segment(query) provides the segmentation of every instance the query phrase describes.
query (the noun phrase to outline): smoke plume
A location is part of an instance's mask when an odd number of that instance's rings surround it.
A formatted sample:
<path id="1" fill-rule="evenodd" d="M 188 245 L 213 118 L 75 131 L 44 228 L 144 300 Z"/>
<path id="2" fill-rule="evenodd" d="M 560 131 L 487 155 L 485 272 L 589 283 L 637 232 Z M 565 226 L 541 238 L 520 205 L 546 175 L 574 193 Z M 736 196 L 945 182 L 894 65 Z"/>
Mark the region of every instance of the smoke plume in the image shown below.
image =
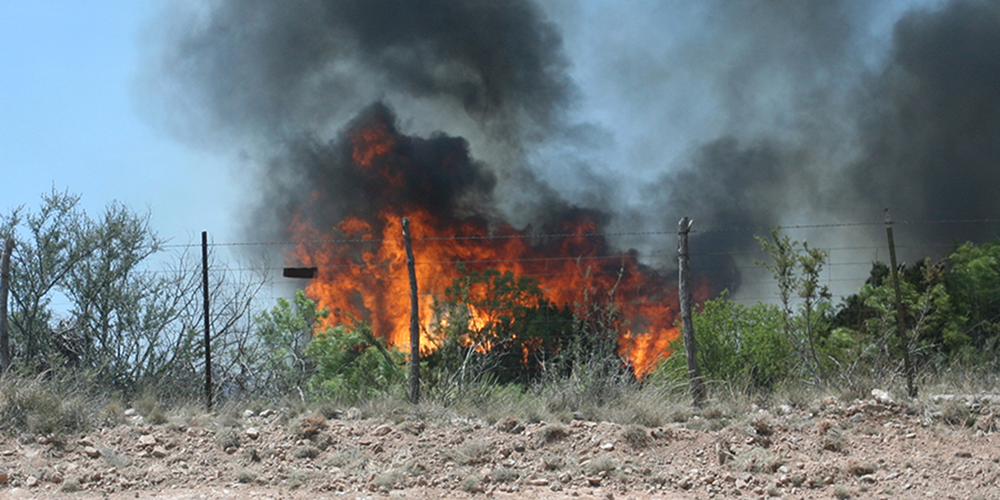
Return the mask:
<path id="1" fill-rule="evenodd" d="M 379 190 L 368 192 L 362 179 L 332 167 L 345 152 L 342 135 L 360 121 L 380 115 L 405 135 L 414 176 L 422 175 L 421 162 L 441 160 L 441 144 L 458 154 L 467 177 L 412 179 L 445 191 L 424 201 L 454 217 L 498 218 L 539 227 L 579 209 L 601 215 L 603 229 L 670 232 L 681 215 L 695 218 L 697 228 L 768 228 L 780 224 L 874 221 L 889 207 L 897 220 L 992 219 L 1000 206 L 994 191 L 1000 180 L 1000 0 L 823 1 L 774 0 L 589 4 L 563 0 L 421 0 L 220 0 L 195 7 L 176 7 L 164 13 L 149 38 L 142 87 L 147 114 L 179 138 L 202 146 L 246 151 L 260 180 L 254 231 L 282 232 L 309 185 L 331 185 L 342 195 L 326 209 L 337 215 L 378 202 Z M 995 237 L 995 229 L 981 225 L 916 225 L 901 227 L 900 240 L 932 242 Z M 695 236 L 694 249 L 724 255 L 757 246 L 748 233 L 707 232 Z M 662 245 L 662 240 L 627 243 L 645 251 Z M 428 194 L 418 190 L 399 194 L 416 200 Z M 718 266 L 733 268 L 732 258 L 720 256 Z"/>

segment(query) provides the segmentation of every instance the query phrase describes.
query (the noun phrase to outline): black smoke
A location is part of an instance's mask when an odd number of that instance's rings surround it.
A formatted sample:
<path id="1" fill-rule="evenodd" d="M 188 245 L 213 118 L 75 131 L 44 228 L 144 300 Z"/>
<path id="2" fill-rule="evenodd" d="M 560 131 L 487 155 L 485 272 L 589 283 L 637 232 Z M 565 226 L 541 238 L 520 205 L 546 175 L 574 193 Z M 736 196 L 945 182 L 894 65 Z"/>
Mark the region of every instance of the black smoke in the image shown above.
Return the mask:
<path id="1" fill-rule="evenodd" d="M 841 189 L 846 202 L 855 204 L 854 210 L 845 206 L 843 212 L 857 214 L 859 209 L 874 211 L 881 206 L 892 207 L 899 217 L 918 221 L 996 218 L 1000 213 L 1000 198 L 996 195 L 1000 180 L 1000 1 L 967 0 L 952 2 L 939 12 L 914 12 L 903 17 L 895 26 L 890 62 L 867 83 L 866 106 L 859 119 L 863 143 L 860 160 L 848 166 Z M 997 237 L 996 228 L 982 225 L 943 224 L 911 228 L 912 237 L 927 241 L 949 242 L 949 238 L 981 240 Z"/>
<path id="2" fill-rule="evenodd" d="M 897 239 L 911 248 L 903 251 L 904 258 L 937 257 L 955 242 L 987 240 L 999 236 L 995 223 L 929 223 L 934 221 L 996 219 L 1000 209 L 996 188 L 1000 183 L 1000 2 L 993 0 L 954 0 L 937 9 L 914 9 L 894 22 L 890 46 L 878 64 L 863 61 L 855 40 L 860 27 L 849 22 L 860 2 L 798 2 L 786 15 L 777 12 L 784 2 L 715 3 L 722 26 L 739 25 L 733 37 L 746 45 L 733 47 L 720 37 L 712 48 L 728 59 L 732 51 L 747 56 L 744 63 L 727 65 L 704 75 L 708 84 L 718 85 L 726 116 L 721 134 L 700 139 L 672 172 L 664 173 L 644 191 L 646 200 L 656 199 L 653 212 L 691 216 L 705 233 L 696 236 L 693 245 L 708 255 L 709 265 L 733 268 L 735 256 L 760 247 L 751 236 L 782 224 L 879 222 L 886 207 L 892 210 L 894 220 L 913 223 L 897 227 Z M 774 38 L 758 25 L 738 21 L 740 14 L 764 12 L 771 22 L 763 24 L 783 35 Z M 756 96 L 773 92 L 778 86 L 782 100 L 769 102 L 770 109 L 762 110 Z M 885 244 L 880 226 L 870 232 L 875 244 Z M 725 230 L 754 228 L 752 232 Z"/>
<path id="3" fill-rule="evenodd" d="M 362 108 L 378 99 L 428 100 L 440 109 L 454 108 L 491 128 L 491 134 L 513 134 L 506 139 L 517 140 L 532 126 L 543 130 L 558 126 L 573 95 L 559 33 L 531 0 L 444 0 L 226 0 L 204 4 L 201 9 L 171 11 L 161 22 L 146 73 L 168 127 L 190 140 L 205 135 L 215 141 L 220 131 L 261 141 L 280 141 L 329 126 L 339 127 Z M 194 127 L 195 138 L 181 127 Z"/>
<path id="4" fill-rule="evenodd" d="M 342 195 L 328 209 L 333 215 L 376 203 L 349 173 L 336 170 L 345 132 L 365 118 L 394 110 L 393 127 L 410 136 L 414 166 L 434 156 L 436 140 L 462 152 L 471 177 L 444 185 L 446 209 L 458 215 L 502 216 L 514 213 L 541 228 L 556 215 L 581 208 L 600 213 L 611 230 L 671 232 L 682 215 L 695 218 L 695 251 L 720 255 L 717 263 L 739 283 L 733 255 L 758 247 L 752 236 L 778 225 L 880 220 L 883 208 L 890 208 L 897 220 L 916 221 L 997 218 L 1000 176 L 1000 0 L 914 0 L 908 11 L 895 12 L 885 42 L 872 33 L 875 20 L 890 7 L 879 0 L 763 0 L 593 5 L 561 0 L 287 0 L 219 0 L 195 9 L 170 11 L 159 20 L 145 70 L 146 110 L 177 136 L 204 146 L 248 150 L 260 188 L 252 226 L 259 236 L 283 230 L 308 187 L 323 183 Z M 997 237 L 995 225 L 913 224 L 900 227 L 899 240 L 922 244 Z M 589 147 L 628 150 L 583 161 L 580 121 L 591 120 Z M 618 118 L 579 113 L 593 105 Z M 574 78 L 599 79 L 584 92 Z M 754 228 L 754 232 L 704 231 L 718 228 Z M 662 237 L 638 248 L 663 248 Z M 664 145 L 675 135 L 683 147 Z M 578 67 L 596 68 L 583 77 Z"/>
<path id="5" fill-rule="evenodd" d="M 397 217 L 417 208 L 443 224 L 457 224 L 474 218 L 485 226 L 496 218 L 492 197 L 496 182 L 496 175 L 484 165 L 471 158 L 466 140 L 441 134 L 428 138 L 411 137 L 399 132 L 395 113 L 383 103 L 377 102 L 365 109 L 332 140 L 323 142 L 313 139 L 301 139 L 291 144 L 287 155 L 270 163 L 271 184 L 266 192 L 268 196 L 253 218 L 266 227 L 275 228 L 281 237 L 290 237 L 289 224 L 298 216 L 315 228 L 330 230 L 351 216 L 376 224 L 381 223 L 379 215 L 386 210 Z M 383 148 L 364 165 L 355 156 L 363 139 Z M 381 234 L 382 227 L 373 227 L 374 234 Z M 298 172 L 293 176 L 282 175 L 288 171 Z M 375 134 L 374 138 L 365 138 L 362 134 Z"/>
<path id="6" fill-rule="evenodd" d="M 287 229 L 289 217 L 313 185 L 334 191 L 335 205 L 322 210 L 343 214 L 343 207 L 361 207 L 379 203 L 362 197 L 370 191 L 356 189 L 359 182 L 337 167 L 343 144 L 334 144 L 338 136 L 375 114 L 403 114 L 400 125 L 430 122 L 423 148 L 445 143 L 468 156 L 471 145 L 458 136 L 477 138 L 481 156 L 489 159 L 489 172 L 469 157 L 461 160 L 474 167 L 475 182 L 455 186 L 435 185 L 463 192 L 412 191 L 405 194 L 435 200 L 475 199 L 482 204 L 456 213 L 496 214 L 493 205 L 497 197 L 508 213 L 519 214 L 519 220 L 543 224 L 533 216 L 573 208 L 527 167 L 526 154 L 537 144 L 572 128 L 565 117 L 576 96 L 559 32 L 532 0 L 448 0 L 222 0 L 188 11 L 177 8 L 163 16 L 144 78 L 153 93 L 145 108 L 177 137 L 208 148 L 242 149 L 252 165 L 244 171 L 259 180 L 247 225 L 253 238 L 277 236 Z"/>

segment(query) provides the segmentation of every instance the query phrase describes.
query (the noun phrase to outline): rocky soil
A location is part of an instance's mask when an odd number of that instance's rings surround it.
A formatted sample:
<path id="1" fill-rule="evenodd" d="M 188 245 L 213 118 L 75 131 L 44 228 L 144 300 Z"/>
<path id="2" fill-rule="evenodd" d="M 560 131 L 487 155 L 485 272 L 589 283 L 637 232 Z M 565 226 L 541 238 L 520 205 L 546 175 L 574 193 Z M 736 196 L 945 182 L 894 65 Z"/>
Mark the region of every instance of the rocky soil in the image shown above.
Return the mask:
<path id="1" fill-rule="evenodd" d="M 708 412 L 657 428 L 576 420 L 567 423 L 527 422 L 508 417 L 494 423 L 466 418 L 429 422 L 406 417 L 363 419 L 354 408 L 327 418 L 317 413 L 290 418 L 279 409 L 233 417 L 203 415 L 190 418 L 184 423 L 148 424 L 134 412 L 128 412 L 128 422 L 76 436 L 0 437 L 0 498 L 158 498 L 162 499 L 393 498 L 598 498 L 602 499 L 735 498 L 883 498 L 1000 499 L 1000 420 L 995 415 L 1000 399 L 994 396 L 940 397 L 924 408 L 895 402 L 886 394 L 875 391 L 871 399 L 846 402 L 830 397 L 804 408 L 749 409 L 747 415 L 725 417 Z"/>

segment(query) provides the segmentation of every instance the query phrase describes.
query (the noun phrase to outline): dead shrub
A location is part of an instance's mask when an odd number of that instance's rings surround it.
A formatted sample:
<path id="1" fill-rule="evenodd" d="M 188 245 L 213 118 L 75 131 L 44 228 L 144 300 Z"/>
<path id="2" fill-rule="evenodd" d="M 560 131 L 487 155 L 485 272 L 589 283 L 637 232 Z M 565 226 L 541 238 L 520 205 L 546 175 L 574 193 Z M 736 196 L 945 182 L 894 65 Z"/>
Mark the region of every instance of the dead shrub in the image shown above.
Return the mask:
<path id="1" fill-rule="evenodd" d="M 535 436 L 538 444 L 548 444 L 562 439 L 568 436 L 570 432 L 568 428 L 561 424 L 548 424 L 538 431 L 538 432 Z"/>
<path id="2" fill-rule="evenodd" d="M 652 438 L 646 428 L 636 425 L 627 425 L 622 431 L 622 438 L 634 448 L 644 448 L 650 445 Z"/>
<path id="3" fill-rule="evenodd" d="M 302 417 L 296 420 L 292 426 L 292 430 L 295 435 L 301 438 L 309 438 L 319 433 L 327 428 L 327 418 L 321 413 L 317 412 L 313 412 Z"/>

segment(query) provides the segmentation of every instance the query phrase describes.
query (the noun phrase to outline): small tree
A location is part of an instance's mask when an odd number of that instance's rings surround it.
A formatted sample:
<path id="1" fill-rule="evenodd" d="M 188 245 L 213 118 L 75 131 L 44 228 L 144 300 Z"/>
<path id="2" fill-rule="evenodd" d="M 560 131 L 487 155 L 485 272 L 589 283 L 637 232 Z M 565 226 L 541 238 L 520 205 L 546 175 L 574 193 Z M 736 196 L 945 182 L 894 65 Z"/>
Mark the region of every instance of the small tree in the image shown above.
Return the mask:
<path id="1" fill-rule="evenodd" d="M 763 250 L 769 253 L 772 262 L 755 261 L 770 271 L 776 279 L 785 335 L 795 346 L 803 365 L 817 383 L 826 385 L 826 375 L 819 353 L 820 335 L 826 331 L 820 326 L 827 319 L 822 311 L 829 311 L 830 293 L 827 286 L 820 284 L 820 276 L 829 254 L 825 250 L 810 248 L 807 243 L 791 240 L 787 235 L 781 236 L 779 227 L 771 231 L 770 239 L 757 237 Z M 799 300 L 799 315 L 795 312 L 793 297 Z"/>
<path id="2" fill-rule="evenodd" d="M 257 332 L 260 342 L 258 348 L 263 350 L 264 355 L 259 358 L 263 365 L 259 367 L 269 381 L 269 385 L 282 392 L 294 389 L 301 393 L 306 383 L 314 372 L 313 363 L 306 351 L 309 344 L 313 339 L 313 333 L 318 321 L 328 316 L 328 310 L 324 309 L 317 310 L 315 301 L 308 298 L 302 290 L 297 290 L 292 302 L 282 298 L 277 299 L 277 304 L 269 311 L 264 311 L 256 317 Z"/>

